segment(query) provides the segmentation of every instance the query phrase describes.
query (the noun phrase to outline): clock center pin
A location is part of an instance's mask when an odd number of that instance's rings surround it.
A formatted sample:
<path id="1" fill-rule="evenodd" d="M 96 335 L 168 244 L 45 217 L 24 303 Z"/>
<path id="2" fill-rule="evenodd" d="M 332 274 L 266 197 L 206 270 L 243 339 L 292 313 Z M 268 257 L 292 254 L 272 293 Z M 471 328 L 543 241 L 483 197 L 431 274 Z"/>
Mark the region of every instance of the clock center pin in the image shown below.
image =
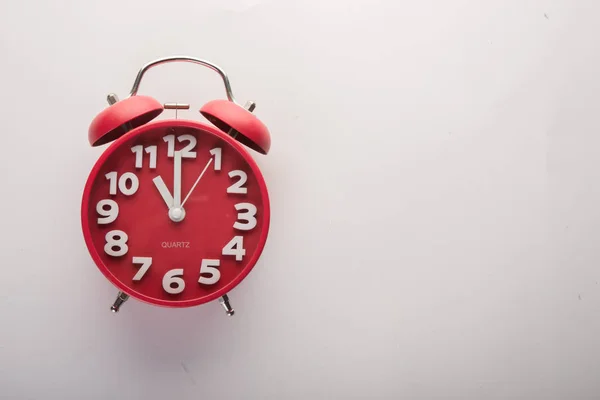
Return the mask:
<path id="1" fill-rule="evenodd" d="M 169 218 L 174 222 L 181 222 L 185 217 L 185 211 L 183 207 L 172 207 L 169 211 Z"/>

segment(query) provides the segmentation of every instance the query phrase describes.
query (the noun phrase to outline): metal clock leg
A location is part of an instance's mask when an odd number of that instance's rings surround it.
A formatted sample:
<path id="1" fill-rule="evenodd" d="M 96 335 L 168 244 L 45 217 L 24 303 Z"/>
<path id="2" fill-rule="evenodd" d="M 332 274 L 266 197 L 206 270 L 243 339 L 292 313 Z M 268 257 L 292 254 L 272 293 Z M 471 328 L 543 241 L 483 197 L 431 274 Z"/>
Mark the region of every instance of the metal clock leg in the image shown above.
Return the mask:
<path id="1" fill-rule="evenodd" d="M 229 300 L 228 295 L 224 295 L 219 299 L 219 303 L 223 306 L 228 316 L 233 316 L 235 312 L 233 308 L 231 306 Z"/>
<path id="2" fill-rule="evenodd" d="M 111 305 L 111 310 L 113 313 L 117 313 L 122 305 L 129 299 L 129 295 L 126 294 L 122 292 L 119 292 L 117 297 L 112 306 Z"/>

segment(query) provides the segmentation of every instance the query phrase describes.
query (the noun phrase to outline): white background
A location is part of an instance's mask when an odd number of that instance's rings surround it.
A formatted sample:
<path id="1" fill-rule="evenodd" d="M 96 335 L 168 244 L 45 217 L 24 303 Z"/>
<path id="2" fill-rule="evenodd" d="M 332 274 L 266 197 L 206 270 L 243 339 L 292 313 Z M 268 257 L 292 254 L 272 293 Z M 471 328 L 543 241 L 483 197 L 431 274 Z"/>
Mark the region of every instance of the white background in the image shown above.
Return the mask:
<path id="1" fill-rule="evenodd" d="M 27 1 L 0 2 L 0 204 L 2 212 L 0 240 L 0 399 L 43 399 L 584 399 L 600 397 L 600 253 L 598 228 L 600 221 L 600 2 L 592 0 L 363 0 Z M 181 53 L 217 62 L 229 73 L 237 98 L 257 101 L 256 115 L 268 125 L 274 139 L 271 154 L 256 157 L 267 181 L 272 200 L 272 228 L 263 256 L 249 277 L 230 294 L 237 316 L 228 319 L 217 302 L 185 310 L 164 309 L 130 300 L 116 316 L 108 311 L 117 291 L 104 279 L 89 257 L 80 229 L 80 200 L 87 175 L 104 148 L 91 148 L 87 141 L 88 124 L 105 106 L 105 95 L 113 91 L 125 98 L 140 66 L 155 58 Z M 149 72 L 140 91 L 162 101 L 191 102 L 187 118 L 201 118 L 195 111 L 207 100 L 225 97 L 217 74 L 194 65 L 169 64 Z"/>

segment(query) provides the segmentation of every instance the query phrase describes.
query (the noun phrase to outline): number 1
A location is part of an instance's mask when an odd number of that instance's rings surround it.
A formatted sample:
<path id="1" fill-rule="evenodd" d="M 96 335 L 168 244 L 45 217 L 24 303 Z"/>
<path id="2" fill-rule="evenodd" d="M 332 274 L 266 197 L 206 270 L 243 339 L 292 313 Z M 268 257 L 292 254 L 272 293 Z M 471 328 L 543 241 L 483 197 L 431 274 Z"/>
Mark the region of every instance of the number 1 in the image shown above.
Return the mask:
<path id="1" fill-rule="evenodd" d="M 214 169 L 215 171 L 219 171 L 222 169 L 221 168 L 222 148 L 218 147 L 211 150 L 210 149 L 210 154 L 214 156 Z"/>

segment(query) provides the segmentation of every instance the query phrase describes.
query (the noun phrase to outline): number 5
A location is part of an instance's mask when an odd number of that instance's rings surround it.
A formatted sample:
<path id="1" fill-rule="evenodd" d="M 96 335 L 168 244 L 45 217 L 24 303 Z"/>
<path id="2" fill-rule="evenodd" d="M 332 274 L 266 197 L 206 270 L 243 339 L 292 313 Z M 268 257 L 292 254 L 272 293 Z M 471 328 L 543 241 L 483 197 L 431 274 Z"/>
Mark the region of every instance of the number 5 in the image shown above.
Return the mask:
<path id="1" fill-rule="evenodd" d="M 220 260 L 216 259 L 203 259 L 201 264 L 200 273 L 201 274 L 198 281 L 200 283 L 210 285 L 214 284 L 218 282 L 220 278 L 220 271 L 216 267 L 220 266 Z M 205 274 L 209 274 L 212 276 L 208 277 L 202 276 L 203 272 Z"/>

